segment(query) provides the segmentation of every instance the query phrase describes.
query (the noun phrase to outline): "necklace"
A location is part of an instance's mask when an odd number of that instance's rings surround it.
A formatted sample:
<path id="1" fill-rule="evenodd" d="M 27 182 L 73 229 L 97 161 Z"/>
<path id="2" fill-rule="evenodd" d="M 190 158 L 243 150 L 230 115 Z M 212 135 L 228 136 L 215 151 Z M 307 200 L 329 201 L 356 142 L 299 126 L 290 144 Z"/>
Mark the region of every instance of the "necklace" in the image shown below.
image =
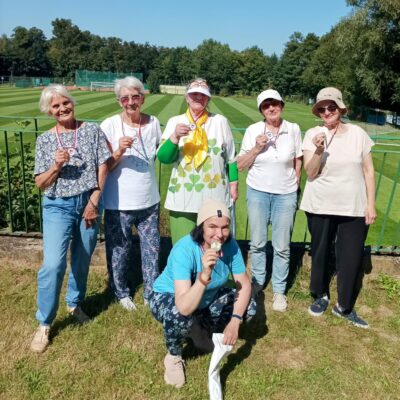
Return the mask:
<path id="1" fill-rule="evenodd" d="M 141 120 L 142 118 L 140 113 L 139 121 L 139 125 L 137 135 L 136 134 L 133 138 L 133 144 L 139 143 L 138 142 L 140 137 L 141 140 Z M 123 117 L 123 115 L 121 112 L 121 120 L 122 130 L 123 136 L 126 136 L 125 133 Z M 135 131 L 136 133 L 136 128 Z"/>
<path id="2" fill-rule="evenodd" d="M 338 125 L 336 127 L 334 132 L 330 138 L 329 141 L 325 140 L 325 149 L 327 150 L 331 144 L 333 139 L 335 136 L 337 132 L 338 128 L 340 124 L 339 122 Z M 328 128 L 324 126 L 324 129 L 325 127 L 328 132 L 329 132 L 329 129 Z"/>
<path id="3" fill-rule="evenodd" d="M 58 126 L 56 123 L 56 133 L 59 145 L 59 147 L 64 148 L 62 149 L 67 149 L 67 150 L 71 157 L 72 156 L 76 153 L 77 143 L 77 132 L 78 122 L 77 120 L 75 125 L 74 132 L 74 139 L 73 146 L 64 146 L 63 141 L 62 143 L 61 135 L 58 128 Z"/>
<path id="4" fill-rule="evenodd" d="M 267 122 L 265 121 L 263 134 L 267 137 L 269 143 L 276 149 L 277 140 L 278 140 L 280 133 L 280 129 L 282 122 L 280 124 L 278 128 L 278 131 L 276 135 L 271 131 L 267 131 Z"/>
<path id="5" fill-rule="evenodd" d="M 142 116 L 140 113 L 139 124 L 139 125 L 137 133 L 133 138 L 133 142 L 132 148 L 131 146 L 131 151 L 135 150 L 141 157 L 140 158 L 149 164 L 149 158 L 147 155 L 146 149 L 143 140 L 142 136 L 141 127 Z M 123 136 L 126 136 L 125 133 L 123 118 L 123 114 L 121 114 L 121 118 L 122 132 Z M 140 142 L 143 152 L 139 150 L 138 146 L 133 146 L 134 145 L 138 143 Z M 136 133 L 136 129 L 134 127 L 135 131 Z"/>
<path id="6" fill-rule="evenodd" d="M 194 118 L 192 112 L 189 110 L 191 116 L 194 122 L 189 125 L 191 131 L 194 131 L 192 130 L 196 129 L 196 125 L 197 121 L 201 118 L 205 111 L 202 111 L 198 117 Z"/>

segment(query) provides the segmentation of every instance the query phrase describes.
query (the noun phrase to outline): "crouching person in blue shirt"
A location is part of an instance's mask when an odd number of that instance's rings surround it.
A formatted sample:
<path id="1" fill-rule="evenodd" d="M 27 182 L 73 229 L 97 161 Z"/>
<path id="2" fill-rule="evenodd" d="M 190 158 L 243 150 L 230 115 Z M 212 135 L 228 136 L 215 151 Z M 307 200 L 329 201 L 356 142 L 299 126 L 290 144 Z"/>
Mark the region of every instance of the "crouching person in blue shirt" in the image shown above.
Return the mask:
<path id="1" fill-rule="evenodd" d="M 197 217 L 197 225 L 190 234 L 178 241 L 171 252 L 165 269 L 155 282 L 149 300 L 151 310 L 156 319 L 163 324 L 165 340 L 168 352 L 164 360 L 165 370 L 165 382 L 178 388 L 185 384 L 184 362 L 182 358 L 183 345 L 188 336 L 192 339 L 195 346 L 204 351 L 212 351 L 213 346 L 211 336 L 212 332 L 224 332 L 224 344 L 234 345 L 238 338 L 239 327 L 243 320 L 249 320 L 256 313 L 256 304 L 251 298 L 251 283 L 246 273 L 245 264 L 237 242 L 230 235 L 230 213 L 225 204 L 211 198 L 202 204 Z M 226 286 L 231 273 L 236 284 L 236 290 Z"/>

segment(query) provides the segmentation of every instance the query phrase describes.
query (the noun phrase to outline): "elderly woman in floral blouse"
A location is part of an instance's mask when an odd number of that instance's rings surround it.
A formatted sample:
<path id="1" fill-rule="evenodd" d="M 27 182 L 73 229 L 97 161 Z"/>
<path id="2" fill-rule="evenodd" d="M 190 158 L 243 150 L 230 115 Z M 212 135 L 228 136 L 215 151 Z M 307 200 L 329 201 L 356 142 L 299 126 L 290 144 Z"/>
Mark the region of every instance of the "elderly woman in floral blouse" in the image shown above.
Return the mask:
<path id="1" fill-rule="evenodd" d="M 170 219 L 171 235 L 173 243 L 190 232 L 196 225 L 197 214 L 200 206 L 204 200 L 210 198 L 222 201 L 230 208 L 238 197 L 238 175 L 235 157 L 235 148 L 232 134 L 226 118 L 218 114 L 212 114 L 206 109 L 211 97 L 210 89 L 206 81 L 202 79 L 195 79 L 188 85 L 185 98 L 188 106 L 187 110 L 184 114 L 170 118 L 167 124 L 162 137 L 162 144 L 158 151 L 157 156 L 161 163 L 174 164 L 168 188 L 165 208 L 170 210 Z"/>
<path id="2" fill-rule="evenodd" d="M 100 214 L 99 210 L 101 193 L 107 173 L 106 161 L 111 156 L 105 136 L 97 124 L 84 122 L 76 120 L 74 114 L 74 100 L 63 85 L 51 85 L 43 90 L 40 100 L 40 110 L 56 119 L 56 125 L 38 137 L 36 145 L 35 172 L 35 183 L 44 192 L 43 203 L 43 242 L 44 262 L 38 274 L 37 312 L 36 317 L 40 324 L 31 343 L 31 350 L 39 353 L 45 351 L 49 343 L 50 327 L 56 316 L 61 288 L 67 265 L 67 252 L 71 243 L 71 269 L 68 280 L 66 299 L 68 311 L 78 322 L 83 323 L 89 319 L 79 306 L 85 297 L 90 260 L 96 244 Z"/>

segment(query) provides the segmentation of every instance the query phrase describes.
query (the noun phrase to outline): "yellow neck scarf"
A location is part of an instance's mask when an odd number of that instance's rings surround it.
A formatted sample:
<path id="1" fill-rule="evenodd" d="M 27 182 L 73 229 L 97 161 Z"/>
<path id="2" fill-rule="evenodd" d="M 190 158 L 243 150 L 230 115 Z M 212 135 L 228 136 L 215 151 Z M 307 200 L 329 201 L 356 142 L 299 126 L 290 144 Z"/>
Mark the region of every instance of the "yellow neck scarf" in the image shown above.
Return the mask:
<path id="1" fill-rule="evenodd" d="M 184 160 L 186 164 L 190 164 L 193 159 L 195 169 L 197 169 L 203 164 L 207 157 L 208 151 L 208 142 L 206 133 L 203 127 L 202 127 L 206 122 L 208 118 L 208 113 L 206 110 L 195 123 L 189 109 L 186 111 L 186 115 L 190 122 L 192 124 L 196 126 L 194 130 L 192 130 L 188 137 L 187 141 L 185 143 L 183 148 Z"/>

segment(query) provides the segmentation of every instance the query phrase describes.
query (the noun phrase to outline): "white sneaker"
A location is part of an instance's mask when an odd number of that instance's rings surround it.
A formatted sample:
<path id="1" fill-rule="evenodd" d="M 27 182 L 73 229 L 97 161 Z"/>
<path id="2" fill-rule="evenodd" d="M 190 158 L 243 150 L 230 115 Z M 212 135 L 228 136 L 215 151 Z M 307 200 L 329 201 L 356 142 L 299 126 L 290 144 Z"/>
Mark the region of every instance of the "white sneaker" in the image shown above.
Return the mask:
<path id="1" fill-rule="evenodd" d="M 286 311 L 288 306 L 286 297 L 284 294 L 276 293 L 275 293 L 273 297 L 273 302 L 272 309 L 275 311 L 281 312 L 285 312 Z"/>
<path id="2" fill-rule="evenodd" d="M 83 311 L 80 307 L 81 306 L 77 306 L 75 307 L 67 307 L 68 309 L 69 314 L 74 317 L 76 321 L 80 324 L 84 324 L 90 321 L 90 319 Z"/>
<path id="3" fill-rule="evenodd" d="M 126 310 L 129 311 L 136 311 L 137 309 L 136 305 L 135 304 L 130 297 L 127 296 L 119 300 L 120 305 Z"/>
<path id="4" fill-rule="evenodd" d="M 181 356 L 175 356 L 168 353 L 165 357 L 164 362 L 165 370 L 164 379 L 166 383 L 175 387 L 178 388 L 182 387 L 185 383 L 185 365 L 183 360 Z"/>
<path id="5" fill-rule="evenodd" d="M 44 352 L 47 348 L 49 344 L 49 339 L 50 327 L 48 326 L 39 325 L 32 340 L 31 345 L 30 347 L 33 352 L 40 353 Z"/>

